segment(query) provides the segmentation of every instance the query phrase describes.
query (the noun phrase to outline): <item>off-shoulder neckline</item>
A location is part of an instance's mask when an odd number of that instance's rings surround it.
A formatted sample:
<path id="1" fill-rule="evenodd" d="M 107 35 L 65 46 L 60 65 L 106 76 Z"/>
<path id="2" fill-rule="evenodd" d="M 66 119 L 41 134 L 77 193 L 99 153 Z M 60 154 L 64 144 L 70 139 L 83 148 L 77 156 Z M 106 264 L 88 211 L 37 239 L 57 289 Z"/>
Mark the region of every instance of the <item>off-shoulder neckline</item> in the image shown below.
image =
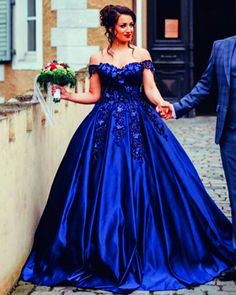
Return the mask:
<path id="1" fill-rule="evenodd" d="M 121 67 L 117 67 L 116 65 L 106 62 L 101 62 L 98 64 L 91 64 L 88 66 L 96 66 L 98 67 L 104 65 L 108 65 L 115 68 L 119 70 L 121 70 L 125 68 L 130 65 L 135 64 L 142 64 L 146 62 L 151 62 L 151 63 L 153 62 L 149 59 L 147 59 L 142 61 L 132 62 L 128 63 Z"/>

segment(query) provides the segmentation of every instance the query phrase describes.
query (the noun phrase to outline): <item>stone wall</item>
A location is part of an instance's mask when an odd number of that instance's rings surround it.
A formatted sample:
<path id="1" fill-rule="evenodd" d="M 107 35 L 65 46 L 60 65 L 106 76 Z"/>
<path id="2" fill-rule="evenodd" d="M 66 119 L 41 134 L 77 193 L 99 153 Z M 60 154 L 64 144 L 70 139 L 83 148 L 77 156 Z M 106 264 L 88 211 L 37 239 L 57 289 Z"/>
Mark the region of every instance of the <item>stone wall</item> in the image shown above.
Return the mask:
<path id="1" fill-rule="evenodd" d="M 93 107 L 90 105 L 82 105 L 70 103 L 63 101 L 55 106 L 55 127 L 45 127 L 45 117 L 41 110 L 40 105 L 27 102 L 13 105 L 7 104 L 0 107 L 0 148 L 1 152 L 0 159 L 0 243 L 1 247 L 0 256 L 0 294 L 5 295 L 10 290 L 17 280 L 23 265 L 29 253 L 32 243 L 35 230 L 46 202 L 51 184 L 59 164 L 64 154 L 70 139 L 78 126 L 82 120 Z M 83 81 L 78 84 L 80 90 L 86 88 L 88 84 L 88 79 L 86 85 Z"/>
<path id="2" fill-rule="evenodd" d="M 95 27 L 95 28 L 99 26 L 99 22 L 98 9 L 91 9 L 87 7 L 87 0 L 52 0 L 52 9 L 55 9 L 57 12 L 57 26 L 52 29 L 52 38 L 51 42 L 52 46 L 56 47 L 58 59 L 66 61 L 70 66 L 76 70 L 83 67 L 87 65 L 89 60 L 90 55 L 99 50 L 97 44 L 90 46 L 87 41 L 87 34 L 88 28 Z"/>
<path id="3" fill-rule="evenodd" d="M 103 27 L 99 27 L 97 28 L 89 28 L 88 31 L 88 45 L 97 45 L 101 48 L 105 48 L 107 45 L 107 39 L 104 35 L 105 30 L 104 29 Z M 101 9 L 106 5 L 108 5 L 112 3 L 114 5 L 121 5 L 126 6 L 132 9 L 133 7 L 132 3 L 134 2 L 131 0 L 113 0 L 115 1 L 101 0 L 98 1 L 94 0 L 88 0 L 88 8 L 93 9 Z"/>

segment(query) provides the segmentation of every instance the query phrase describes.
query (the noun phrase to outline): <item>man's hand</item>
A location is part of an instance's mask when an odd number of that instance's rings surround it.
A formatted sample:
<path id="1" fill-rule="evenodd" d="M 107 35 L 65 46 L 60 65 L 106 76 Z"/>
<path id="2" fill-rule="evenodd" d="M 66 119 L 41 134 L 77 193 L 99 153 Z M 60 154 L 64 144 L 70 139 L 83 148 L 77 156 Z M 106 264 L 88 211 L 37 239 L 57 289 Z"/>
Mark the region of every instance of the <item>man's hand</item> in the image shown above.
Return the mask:
<path id="1" fill-rule="evenodd" d="M 160 114 L 163 119 L 167 120 L 173 118 L 174 118 L 173 113 L 173 108 L 172 104 L 166 101 L 164 101 L 160 103 L 156 108 L 157 112 Z"/>

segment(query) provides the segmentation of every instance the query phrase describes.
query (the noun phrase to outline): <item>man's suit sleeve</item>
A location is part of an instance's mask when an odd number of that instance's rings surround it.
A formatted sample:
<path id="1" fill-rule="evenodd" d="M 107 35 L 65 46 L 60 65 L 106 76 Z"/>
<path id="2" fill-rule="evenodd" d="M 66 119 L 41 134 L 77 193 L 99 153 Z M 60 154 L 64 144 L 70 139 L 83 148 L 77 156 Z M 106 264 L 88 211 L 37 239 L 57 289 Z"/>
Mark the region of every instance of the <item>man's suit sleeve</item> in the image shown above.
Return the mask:
<path id="1" fill-rule="evenodd" d="M 215 46 L 216 42 L 214 42 L 212 49 L 210 58 L 209 59 L 207 68 L 196 85 L 194 87 L 191 92 L 184 96 L 180 101 L 173 104 L 174 110 L 175 110 L 176 118 L 178 118 L 182 116 L 191 110 L 196 107 L 205 99 L 209 96 L 215 76 L 215 65 L 214 61 L 215 55 Z"/>

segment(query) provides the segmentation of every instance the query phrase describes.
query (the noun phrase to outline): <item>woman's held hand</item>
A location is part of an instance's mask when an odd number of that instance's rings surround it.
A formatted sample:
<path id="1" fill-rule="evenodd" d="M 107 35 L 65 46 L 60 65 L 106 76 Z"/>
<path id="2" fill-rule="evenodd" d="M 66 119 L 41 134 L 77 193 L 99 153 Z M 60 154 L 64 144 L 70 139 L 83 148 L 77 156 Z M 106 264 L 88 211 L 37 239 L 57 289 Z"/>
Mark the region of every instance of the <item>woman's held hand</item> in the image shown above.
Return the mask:
<path id="1" fill-rule="evenodd" d="M 171 103 L 168 102 L 163 100 L 158 106 L 157 104 L 156 110 L 161 116 L 162 118 L 167 120 L 168 119 L 174 118 L 173 117 L 173 112 Z"/>

